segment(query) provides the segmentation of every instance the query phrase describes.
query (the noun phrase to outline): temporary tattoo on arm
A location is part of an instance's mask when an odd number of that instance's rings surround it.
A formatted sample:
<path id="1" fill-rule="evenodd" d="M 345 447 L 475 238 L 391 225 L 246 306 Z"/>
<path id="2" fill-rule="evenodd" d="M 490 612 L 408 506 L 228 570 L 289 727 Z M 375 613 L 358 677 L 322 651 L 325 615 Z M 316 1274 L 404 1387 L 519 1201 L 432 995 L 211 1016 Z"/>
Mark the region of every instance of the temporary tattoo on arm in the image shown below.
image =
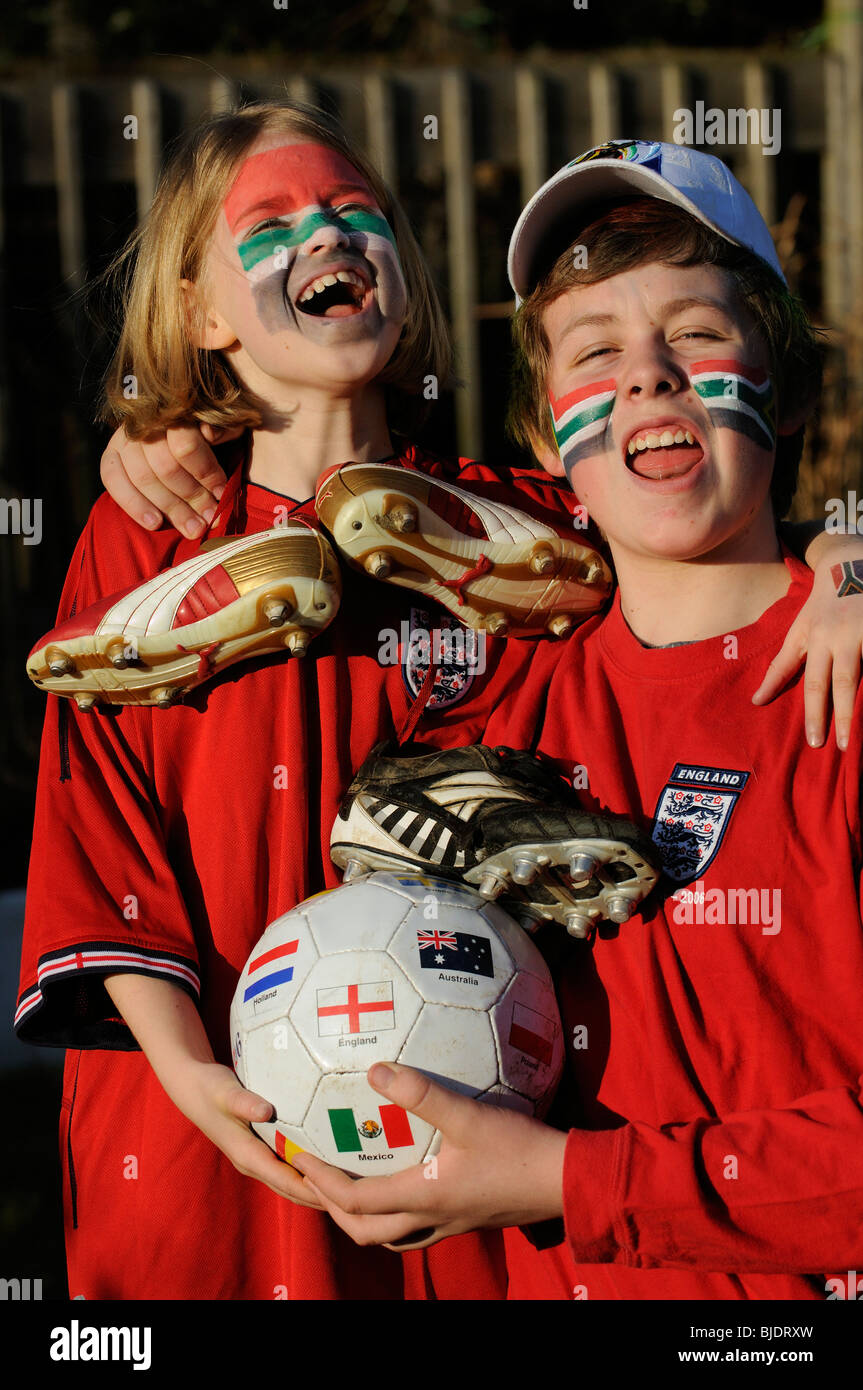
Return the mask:
<path id="1" fill-rule="evenodd" d="M 857 594 L 863 594 L 863 560 L 852 560 L 834 564 L 831 568 L 831 573 L 838 597 L 842 597 Z"/>

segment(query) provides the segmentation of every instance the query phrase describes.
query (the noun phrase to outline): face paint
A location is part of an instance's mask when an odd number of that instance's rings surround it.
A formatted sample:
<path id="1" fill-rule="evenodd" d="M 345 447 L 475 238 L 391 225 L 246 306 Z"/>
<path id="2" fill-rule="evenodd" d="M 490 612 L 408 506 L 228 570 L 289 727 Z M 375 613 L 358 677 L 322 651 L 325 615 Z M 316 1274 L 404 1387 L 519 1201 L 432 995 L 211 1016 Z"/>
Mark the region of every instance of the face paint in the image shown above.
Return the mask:
<path id="1" fill-rule="evenodd" d="M 690 383 L 707 409 L 713 426 L 732 429 L 743 434 L 763 449 L 773 449 L 776 440 L 775 395 L 771 378 L 763 369 L 746 365 L 734 359 L 711 359 L 691 364 L 689 368 Z"/>
<path id="2" fill-rule="evenodd" d="M 406 291 L 394 236 L 366 181 L 344 156 L 324 145 L 298 144 L 269 149 L 246 159 L 224 203 L 224 211 L 239 258 L 251 284 L 259 316 L 269 331 L 278 332 L 293 326 L 317 338 L 325 333 L 343 339 L 369 333 L 369 325 L 359 311 L 368 307 L 367 291 L 374 290 L 380 314 L 402 322 L 406 307 Z M 318 276 L 332 272 L 355 271 L 365 286 L 364 290 L 334 289 L 334 305 L 326 312 L 310 313 L 318 296 L 299 304 L 298 298 Z M 314 245 L 315 233 L 327 234 L 330 244 L 306 253 L 303 248 Z"/>
<path id="3" fill-rule="evenodd" d="M 581 459 L 603 452 L 609 443 L 608 434 L 616 392 L 616 380 L 608 379 L 573 391 L 556 400 L 549 391 L 552 426 L 557 448 L 567 476 L 571 480 L 571 471 Z"/>

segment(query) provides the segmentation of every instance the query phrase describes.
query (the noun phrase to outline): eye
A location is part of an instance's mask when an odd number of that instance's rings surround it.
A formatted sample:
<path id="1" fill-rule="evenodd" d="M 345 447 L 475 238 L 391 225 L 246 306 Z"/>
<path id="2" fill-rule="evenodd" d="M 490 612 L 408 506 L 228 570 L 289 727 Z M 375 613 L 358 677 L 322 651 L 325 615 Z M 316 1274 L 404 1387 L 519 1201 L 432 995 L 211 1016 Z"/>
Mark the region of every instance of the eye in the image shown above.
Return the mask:
<path id="1" fill-rule="evenodd" d="M 282 230 L 287 228 L 287 224 L 283 219 L 275 218 L 269 218 L 255 225 L 246 232 L 243 236 L 243 241 L 248 240 L 266 230 L 273 229 L 278 229 Z"/>
<path id="2" fill-rule="evenodd" d="M 589 351 L 577 359 L 574 365 L 581 365 L 598 356 L 614 351 L 614 347 L 598 347 Z"/>
<path id="3" fill-rule="evenodd" d="M 717 341 L 721 339 L 723 335 L 717 332 L 713 332 L 705 330 L 686 330 L 674 336 L 679 339 L 684 338 L 703 338 Z"/>

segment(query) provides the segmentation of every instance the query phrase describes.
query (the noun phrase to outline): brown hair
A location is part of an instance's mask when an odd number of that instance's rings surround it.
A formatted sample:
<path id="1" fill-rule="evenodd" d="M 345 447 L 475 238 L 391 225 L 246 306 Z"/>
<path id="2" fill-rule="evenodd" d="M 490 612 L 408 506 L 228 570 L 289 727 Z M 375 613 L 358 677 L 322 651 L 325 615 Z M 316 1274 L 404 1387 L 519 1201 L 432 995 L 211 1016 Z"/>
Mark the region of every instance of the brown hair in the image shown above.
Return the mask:
<path id="1" fill-rule="evenodd" d="M 189 340 L 180 286 L 181 279 L 200 281 L 210 235 L 239 160 L 261 134 L 274 130 L 309 137 L 342 153 L 365 178 L 394 233 L 406 284 L 408 309 L 405 325 L 392 357 L 378 379 L 386 388 L 390 425 L 399 432 L 409 432 L 420 423 L 427 409 L 422 393 L 423 377 L 434 373 L 441 387 L 451 380 L 452 350 L 448 327 L 427 266 L 402 209 L 370 162 L 351 142 L 335 118 L 307 103 L 288 101 L 253 103 L 208 119 L 190 132 L 168 160 L 147 218 L 101 279 L 116 297 L 122 326 L 116 350 L 105 376 L 102 419 L 122 424 L 133 440 L 172 425 L 197 421 L 217 426 L 256 426 L 262 420 L 258 403 L 237 378 L 222 353 L 195 348 Z"/>
<path id="2" fill-rule="evenodd" d="M 543 325 L 544 310 L 571 287 L 593 284 L 649 262 L 686 266 L 710 264 L 730 272 L 742 302 L 755 320 L 766 342 L 777 392 L 779 419 L 786 403 L 812 408 L 820 391 L 824 348 L 801 303 L 762 259 L 720 236 L 681 208 L 659 199 L 641 198 L 603 208 L 583 231 L 570 227 L 571 242 L 516 313 L 513 323 L 515 355 L 507 428 L 514 441 L 530 449 L 539 441 L 555 448 L 547 395 L 549 344 Z M 794 434 L 778 436 L 771 491 L 775 515 L 780 519 L 789 509 L 796 485 L 804 434 L 802 425 Z M 585 248 L 587 266 L 581 269 L 574 264 L 572 242 Z"/>

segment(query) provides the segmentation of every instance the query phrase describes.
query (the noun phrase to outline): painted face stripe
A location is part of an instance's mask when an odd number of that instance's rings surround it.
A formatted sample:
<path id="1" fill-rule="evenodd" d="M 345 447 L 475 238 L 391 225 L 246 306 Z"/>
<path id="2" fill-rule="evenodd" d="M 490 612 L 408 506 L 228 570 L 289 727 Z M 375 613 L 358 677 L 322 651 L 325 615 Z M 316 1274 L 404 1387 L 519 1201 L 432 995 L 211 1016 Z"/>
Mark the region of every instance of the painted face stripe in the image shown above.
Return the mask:
<path id="1" fill-rule="evenodd" d="M 765 370 L 744 364 L 735 359 L 707 359 L 693 363 L 689 369 L 690 378 L 698 374 L 736 375 L 744 377 L 755 387 L 759 387 L 765 382 L 769 382 L 769 377 Z"/>
<path id="2" fill-rule="evenodd" d="M 244 269 L 249 272 L 262 261 L 269 259 L 281 251 L 292 250 L 304 244 L 317 230 L 334 224 L 344 226 L 352 233 L 358 233 L 377 244 L 386 243 L 395 248 L 393 233 L 384 218 L 370 211 L 355 209 L 338 214 L 329 214 L 318 210 L 304 209 L 299 220 L 292 226 L 268 227 L 239 245 L 237 249 Z"/>
<path id="3" fill-rule="evenodd" d="M 559 447 L 569 441 L 589 427 L 598 424 L 604 424 L 612 412 L 614 396 L 611 396 L 605 401 L 590 405 L 581 411 L 567 418 L 566 423 L 553 417 L 555 434 Z"/>
<path id="4" fill-rule="evenodd" d="M 309 143 L 283 146 L 251 156 L 245 160 L 223 204 L 230 231 L 234 234 L 270 217 L 293 216 L 304 207 L 331 205 L 332 198 L 339 202 L 364 202 L 374 209 L 377 205 L 373 193 L 362 176 L 343 155 L 325 145 Z"/>
<path id="5" fill-rule="evenodd" d="M 583 458 L 596 454 L 604 447 L 602 440 L 609 425 L 616 395 L 616 380 L 605 380 L 574 391 L 557 400 L 549 393 L 552 427 L 559 454 L 569 477 L 573 467 Z"/>
<path id="6" fill-rule="evenodd" d="M 573 391 L 562 397 L 555 399 L 549 392 L 549 397 L 554 417 L 559 419 L 575 405 L 596 395 L 607 393 L 614 393 L 616 389 L 616 382 L 613 378 L 598 382 L 593 382 L 586 386 Z"/>
<path id="7" fill-rule="evenodd" d="M 692 386 L 709 411 L 715 426 L 737 429 L 762 447 L 771 449 L 775 443 L 775 399 L 771 380 L 766 373 L 733 361 L 694 364 L 689 375 Z M 714 370 L 705 370 L 709 366 Z"/>

